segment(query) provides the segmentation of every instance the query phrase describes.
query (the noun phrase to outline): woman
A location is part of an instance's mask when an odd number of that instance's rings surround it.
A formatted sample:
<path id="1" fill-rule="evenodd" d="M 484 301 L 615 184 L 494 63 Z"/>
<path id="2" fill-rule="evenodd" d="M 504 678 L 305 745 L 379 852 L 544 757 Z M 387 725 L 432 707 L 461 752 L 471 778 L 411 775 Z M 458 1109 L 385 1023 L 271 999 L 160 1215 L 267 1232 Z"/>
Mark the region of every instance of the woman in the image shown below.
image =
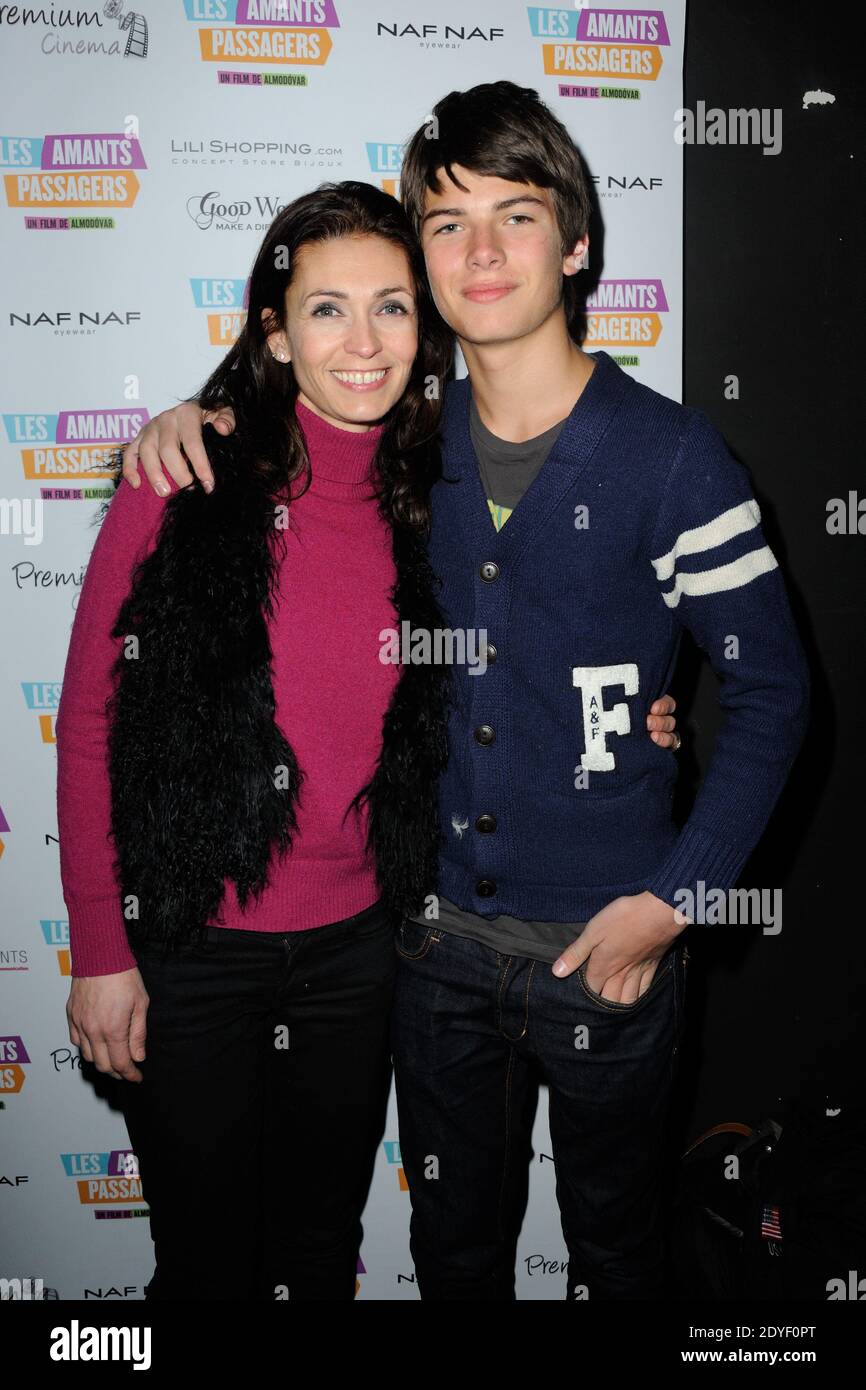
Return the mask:
<path id="1" fill-rule="evenodd" d="M 434 785 L 446 755 L 447 670 L 381 661 L 382 630 L 440 625 L 423 544 L 430 486 L 438 474 L 436 382 L 443 383 L 451 367 L 451 336 L 431 305 L 420 252 L 398 202 L 371 186 L 351 182 L 321 187 L 294 202 L 271 225 L 251 273 L 247 322 L 237 342 L 197 398 L 204 408 L 230 404 L 237 426 L 227 439 L 210 429 L 205 438 L 216 486 L 209 496 L 197 481 L 165 498 L 119 486 L 101 527 L 77 608 L 57 724 L 61 869 L 70 922 L 73 979 L 68 1009 L 71 1039 L 98 1069 L 127 1081 L 127 1117 L 151 1214 L 157 1264 L 149 1298 L 353 1298 L 364 1200 L 386 1100 L 394 914 L 415 910 L 434 877 L 438 834 Z"/>

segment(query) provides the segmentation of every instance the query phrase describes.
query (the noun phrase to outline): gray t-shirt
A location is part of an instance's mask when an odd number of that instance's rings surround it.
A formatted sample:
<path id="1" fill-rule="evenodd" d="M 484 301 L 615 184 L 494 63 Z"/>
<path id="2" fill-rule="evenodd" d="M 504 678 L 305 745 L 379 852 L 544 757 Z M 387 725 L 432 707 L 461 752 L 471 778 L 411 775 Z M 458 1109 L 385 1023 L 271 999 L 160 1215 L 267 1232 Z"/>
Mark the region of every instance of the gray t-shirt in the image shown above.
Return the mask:
<path id="1" fill-rule="evenodd" d="M 481 420 L 470 389 L 470 432 L 495 529 L 500 530 L 539 472 L 565 423 L 565 418 L 537 437 L 517 443 L 500 439 L 488 430 Z M 507 915 L 485 918 L 463 909 L 444 898 L 439 898 L 437 926 L 442 930 L 478 941 L 503 953 L 523 956 L 552 964 L 566 947 L 582 932 L 586 922 L 571 923 L 523 921 Z M 413 920 L 428 926 L 430 921 L 420 912 Z"/>

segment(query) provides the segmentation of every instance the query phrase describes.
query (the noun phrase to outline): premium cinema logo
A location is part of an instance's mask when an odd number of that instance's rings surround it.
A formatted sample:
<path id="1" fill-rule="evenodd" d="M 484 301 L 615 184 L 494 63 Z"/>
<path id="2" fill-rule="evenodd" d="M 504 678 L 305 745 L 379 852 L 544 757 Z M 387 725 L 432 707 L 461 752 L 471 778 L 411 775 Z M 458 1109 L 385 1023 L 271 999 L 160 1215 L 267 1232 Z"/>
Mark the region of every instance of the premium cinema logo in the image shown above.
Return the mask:
<path id="1" fill-rule="evenodd" d="M 9 32 L 34 30 L 41 33 L 40 50 L 46 55 L 82 58 L 105 56 L 131 58 L 146 58 L 148 50 L 148 26 L 146 16 L 134 9 L 125 8 L 125 0 L 104 0 L 101 13 L 98 6 L 64 7 L 60 5 L 0 5 L 0 25 Z"/>
<path id="2" fill-rule="evenodd" d="M 340 27 L 333 0 L 183 0 L 186 19 L 202 26 L 198 31 L 201 61 L 244 65 L 241 71 L 217 68 L 217 80 L 220 85 L 307 86 L 309 81 L 304 73 L 249 71 L 260 65 L 320 67 L 326 63 L 333 45 L 329 30 Z"/>
<path id="3" fill-rule="evenodd" d="M 5 1096 L 21 1093 L 26 1077 L 24 1069 L 31 1061 L 21 1037 L 17 1035 L 0 1036 L 0 1108 L 5 1108 Z"/>
<path id="4" fill-rule="evenodd" d="M 23 476 L 28 480 L 42 483 L 40 497 L 47 500 L 100 500 L 112 496 L 112 487 L 87 488 L 87 481 L 109 478 L 108 457 L 112 450 L 132 440 L 150 419 L 148 412 L 139 406 L 110 409 L 61 411 L 56 414 L 24 413 L 3 415 L 7 439 L 11 445 L 20 447 Z"/>
<path id="5" fill-rule="evenodd" d="M 562 78 L 557 91 L 559 96 L 598 99 L 639 99 L 639 91 L 630 86 L 618 86 L 622 81 L 657 81 L 662 65 L 662 48 L 671 44 L 663 12 L 655 10 L 589 8 L 584 1 L 568 8 L 528 7 L 530 34 L 541 40 L 543 67 L 546 74 Z"/>
<path id="6" fill-rule="evenodd" d="M 60 1158 L 67 1177 L 74 1179 L 79 1202 L 83 1206 L 92 1208 L 96 1220 L 148 1216 L 148 1209 L 143 1204 L 141 1180 L 136 1155 L 130 1150 L 117 1150 L 108 1152 L 60 1154 Z"/>
<path id="7" fill-rule="evenodd" d="M 50 134 L 43 137 L 17 136 L 0 136 L 0 167 L 14 171 L 3 175 L 8 208 L 25 210 L 25 227 L 32 230 L 101 230 L 115 228 L 114 217 L 83 215 L 82 209 L 131 208 L 141 188 L 135 170 L 147 168 L 138 138 L 131 135 L 108 133 L 103 134 Z"/>
<path id="8" fill-rule="evenodd" d="M 588 324 L 588 342 L 592 349 L 621 349 L 632 352 L 638 348 L 656 346 L 662 330 L 661 314 L 667 312 L 669 307 L 661 280 L 653 279 L 630 280 L 602 280 L 586 301 Z"/>
<path id="9" fill-rule="evenodd" d="M 247 281 L 243 279 L 191 278 L 190 283 L 195 307 L 206 312 L 207 320 L 208 340 L 211 345 L 223 348 L 229 347 L 238 339 L 246 318 L 246 293 Z"/>

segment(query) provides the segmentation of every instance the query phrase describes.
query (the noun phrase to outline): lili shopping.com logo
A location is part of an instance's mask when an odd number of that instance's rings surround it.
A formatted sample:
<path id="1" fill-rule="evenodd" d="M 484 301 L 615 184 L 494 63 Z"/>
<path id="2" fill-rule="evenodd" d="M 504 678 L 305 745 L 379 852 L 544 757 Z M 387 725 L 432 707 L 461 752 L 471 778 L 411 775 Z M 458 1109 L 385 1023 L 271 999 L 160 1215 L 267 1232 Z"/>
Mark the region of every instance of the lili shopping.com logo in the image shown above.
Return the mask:
<path id="1" fill-rule="evenodd" d="M 260 65 L 323 67 L 334 45 L 329 30 L 341 27 L 333 0 L 183 0 L 187 20 L 199 24 L 198 34 L 201 62 L 243 64 L 241 72 L 226 68 L 217 68 L 217 82 L 222 85 L 247 85 L 280 87 L 309 85 L 306 74 L 298 73 L 250 71 Z"/>
<path id="2" fill-rule="evenodd" d="M 102 134 L 50 134 L 43 137 L 0 135 L 0 167 L 14 171 L 3 174 L 6 199 L 9 209 L 24 209 L 24 226 L 30 230 L 101 230 L 115 228 L 114 217 L 85 215 L 85 209 L 133 207 L 140 190 L 140 183 L 135 170 L 147 168 L 137 135 L 133 133 L 106 133 Z"/>
<path id="3" fill-rule="evenodd" d="M 544 74 L 563 78 L 557 89 L 558 96 L 589 99 L 640 100 L 640 90 L 628 84 L 635 81 L 657 81 L 663 64 L 662 49 L 671 45 L 664 14 L 659 10 L 589 8 L 585 0 L 578 0 L 569 8 L 528 7 L 530 34 L 541 41 Z"/>
<path id="4" fill-rule="evenodd" d="M 112 485 L 95 488 L 84 486 L 89 481 L 109 478 L 108 456 L 114 449 L 132 440 L 149 420 L 149 413 L 140 406 L 113 409 L 67 410 L 56 413 L 10 413 L 3 416 L 7 440 L 10 445 L 20 447 L 23 476 L 27 481 L 41 482 L 40 497 L 44 500 L 89 500 L 109 498 L 112 494 Z"/>

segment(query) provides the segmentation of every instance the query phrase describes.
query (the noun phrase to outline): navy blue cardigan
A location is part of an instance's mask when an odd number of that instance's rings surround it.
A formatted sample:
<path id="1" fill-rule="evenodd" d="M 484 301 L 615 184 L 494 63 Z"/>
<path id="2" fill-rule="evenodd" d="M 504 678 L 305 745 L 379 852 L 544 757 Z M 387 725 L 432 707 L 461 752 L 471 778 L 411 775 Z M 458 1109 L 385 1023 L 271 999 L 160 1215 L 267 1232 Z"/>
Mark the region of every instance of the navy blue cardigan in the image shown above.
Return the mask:
<path id="1" fill-rule="evenodd" d="M 682 894 L 732 888 L 765 827 L 805 734 L 810 694 L 808 668 L 776 560 L 766 542 L 747 470 L 734 459 L 707 414 L 674 402 L 630 377 L 602 350 L 595 369 L 539 473 L 500 532 L 494 529 L 469 434 L 469 379 L 449 383 L 443 409 L 443 479 L 434 486 L 430 556 L 442 583 L 442 612 L 451 629 L 483 629 L 495 653 L 482 674 L 455 664 L 455 705 L 450 722 L 450 762 L 439 787 L 443 837 L 439 891 L 462 908 L 489 917 L 504 913 L 527 920 L 584 921 L 617 896 L 649 891 L 677 908 L 684 905 Z M 645 721 L 649 706 L 668 689 L 684 627 L 706 653 L 721 682 L 720 701 L 726 717 L 688 822 L 679 831 L 670 813 L 677 759 L 648 738 Z"/>

